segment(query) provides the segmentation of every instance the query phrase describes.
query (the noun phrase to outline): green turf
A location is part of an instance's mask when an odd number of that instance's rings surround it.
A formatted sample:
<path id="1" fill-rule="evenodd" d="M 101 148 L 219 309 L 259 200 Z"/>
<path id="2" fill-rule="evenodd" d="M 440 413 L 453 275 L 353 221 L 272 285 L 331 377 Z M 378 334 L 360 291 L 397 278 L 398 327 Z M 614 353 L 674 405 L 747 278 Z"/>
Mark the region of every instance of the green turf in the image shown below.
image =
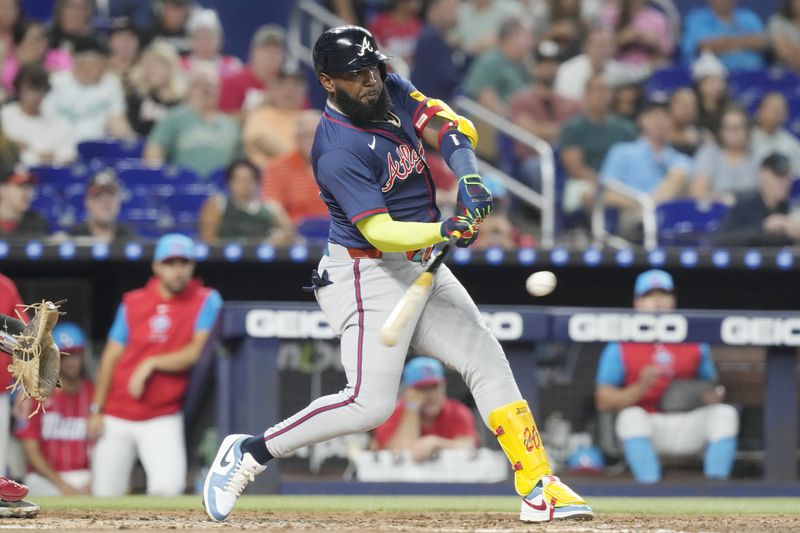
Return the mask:
<path id="1" fill-rule="evenodd" d="M 408 496 L 243 496 L 236 507 L 241 510 L 298 511 L 352 511 L 463 512 L 467 511 L 490 512 L 513 512 L 519 510 L 519 501 L 516 497 Z M 676 515 L 725 514 L 800 514 L 800 501 L 792 498 L 590 498 L 590 503 L 597 513 L 669 514 Z M 86 497 L 55 497 L 34 499 L 44 509 L 97 509 L 188 510 L 195 509 L 201 512 L 201 499 L 199 495 L 171 498 L 159 498 L 140 496 L 106 499 L 98 499 Z"/>

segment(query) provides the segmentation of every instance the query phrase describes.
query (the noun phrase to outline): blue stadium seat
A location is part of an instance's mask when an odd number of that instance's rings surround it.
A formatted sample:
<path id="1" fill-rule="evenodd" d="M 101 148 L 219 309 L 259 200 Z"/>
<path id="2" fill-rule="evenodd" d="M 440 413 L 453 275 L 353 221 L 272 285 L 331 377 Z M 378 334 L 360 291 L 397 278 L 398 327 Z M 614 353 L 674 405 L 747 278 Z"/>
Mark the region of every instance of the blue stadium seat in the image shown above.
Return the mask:
<path id="1" fill-rule="evenodd" d="M 31 209 L 41 214 L 49 220 L 51 227 L 57 225 L 61 212 L 61 198 L 57 189 L 50 185 L 44 185 L 38 187 L 34 198 L 31 204 Z"/>
<path id="2" fill-rule="evenodd" d="M 679 88 L 692 86 L 692 80 L 690 70 L 683 66 L 671 66 L 654 71 L 647 83 L 645 89 L 648 99 L 666 100 L 672 92 Z"/>
<path id="3" fill-rule="evenodd" d="M 710 234 L 718 230 L 721 221 L 728 209 L 727 205 L 717 202 L 701 202 L 691 199 L 682 199 L 661 204 L 657 208 L 657 218 L 659 245 L 700 245 L 707 244 Z"/>
<path id="4" fill-rule="evenodd" d="M 780 69 L 768 69 L 770 70 L 734 72 L 730 75 L 728 81 L 728 89 L 733 99 L 746 107 L 750 108 L 769 92 L 779 92 L 790 98 L 800 96 L 800 77 L 791 72 Z"/>
<path id="5" fill-rule="evenodd" d="M 197 235 L 197 223 L 200 211 L 204 203 L 216 189 L 205 185 L 205 188 L 199 188 L 179 191 L 169 196 L 161 198 L 161 204 L 163 209 L 170 214 L 172 223 L 172 230 L 192 236 Z"/>
<path id="6" fill-rule="evenodd" d="M 297 233 L 311 242 L 323 242 L 327 241 L 329 235 L 330 221 L 328 218 L 316 217 L 308 217 L 300 220 L 297 225 Z"/>
<path id="7" fill-rule="evenodd" d="M 135 200 L 133 203 L 129 202 L 123 203 L 120 211 L 119 220 L 133 226 L 140 235 L 145 238 L 156 238 L 171 229 L 171 220 L 165 216 L 163 212 L 158 209 L 150 207 L 141 207 Z"/>
<path id="8" fill-rule="evenodd" d="M 211 184 L 221 191 L 226 190 L 227 186 L 225 174 L 225 168 L 220 168 L 211 173 L 207 179 L 207 183 Z"/>
<path id="9" fill-rule="evenodd" d="M 788 117 L 786 126 L 789 131 L 799 138 L 800 138 L 800 94 L 792 97 L 787 98 L 788 112 Z"/>
<path id="10" fill-rule="evenodd" d="M 53 186 L 58 190 L 62 190 L 72 184 L 79 183 L 87 183 L 93 169 L 85 165 L 80 164 L 64 167 L 42 166 L 31 167 L 30 172 L 39 178 L 39 183 Z"/>
<path id="11" fill-rule="evenodd" d="M 172 166 L 154 167 L 145 165 L 139 162 L 126 160 L 120 162 L 116 167 L 119 179 L 126 184 L 130 186 L 171 184 L 172 185 L 182 185 L 196 183 L 201 181 L 195 173 L 190 170 L 177 166 Z"/>
<path id="12" fill-rule="evenodd" d="M 116 167 L 119 179 L 129 195 L 148 197 L 154 206 L 160 205 L 161 199 L 169 197 L 176 193 L 180 188 L 197 184 L 200 180 L 196 174 L 190 170 L 176 166 L 152 167 L 127 160 L 123 160 Z"/>
<path id="13" fill-rule="evenodd" d="M 78 152 L 80 159 L 86 162 L 97 159 L 107 161 L 116 161 L 126 159 L 133 159 L 138 160 L 142 158 L 144 147 L 144 140 L 139 139 L 131 141 L 126 141 L 114 139 L 103 139 L 83 142 L 78 145 Z"/>
<path id="14" fill-rule="evenodd" d="M 800 178 L 796 177 L 795 178 L 792 183 L 792 187 L 790 193 L 790 201 L 794 203 L 795 202 L 800 201 Z"/>

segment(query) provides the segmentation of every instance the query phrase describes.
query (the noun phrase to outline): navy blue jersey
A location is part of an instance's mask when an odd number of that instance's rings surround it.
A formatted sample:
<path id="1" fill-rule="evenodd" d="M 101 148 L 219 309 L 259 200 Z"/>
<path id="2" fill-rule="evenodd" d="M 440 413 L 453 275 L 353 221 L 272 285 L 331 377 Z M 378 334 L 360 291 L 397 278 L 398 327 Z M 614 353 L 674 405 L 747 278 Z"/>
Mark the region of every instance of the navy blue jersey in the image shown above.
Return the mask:
<path id="1" fill-rule="evenodd" d="M 355 126 L 346 116 L 327 106 L 318 126 L 311 154 L 312 166 L 321 194 L 331 213 L 330 242 L 353 248 L 372 248 L 355 225 L 360 220 L 379 213 L 388 213 L 396 221 L 434 222 L 439 220 L 440 214 L 435 201 L 435 187 L 426 161 L 422 141 L 417 135 L 414 125 L 425 105 L 426 98 L 416 91 L 411 83 L 395 74 L 389 74 L 384 81 L 392 102 L 391 111 L 399 121 L 399 125 L 387 121 L 371 122 L 369 128 Z"/>

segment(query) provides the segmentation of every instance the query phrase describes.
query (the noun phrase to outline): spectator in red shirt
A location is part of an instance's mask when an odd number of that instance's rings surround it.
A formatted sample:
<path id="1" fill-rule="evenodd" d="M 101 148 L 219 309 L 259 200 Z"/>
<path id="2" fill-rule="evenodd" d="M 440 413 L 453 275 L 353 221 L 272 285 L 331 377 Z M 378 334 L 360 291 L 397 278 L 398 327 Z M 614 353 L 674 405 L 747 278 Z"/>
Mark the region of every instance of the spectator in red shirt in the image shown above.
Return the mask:
<path id="1" fill-rule="evenodd" d="M 402 58 L 409 65 L 413 59 L 417 38 L 422 28 L 422 23 L 420 18 L 421 0 L 391 0 L 389 9 L 375 17 L 369 27 L 370 31 L 380 44 L 382 50 L 390 56 Z"/>
<path id="2" fill-rule="evenodd" d="M 16 434 L 21 441 L 30 470 L 25 477 L 25 482 L 29 487 L 31 495 L 38 496 L 89 494 L 90 478 L 87 427 L 87 419 L 93 392 L 93 383 L 84 377 L 83 360 L 86 348 L 85 336 L 78 324 L 63 322 L 54 327 L 53 336 L 62 353 L 60 378 L 61 386 L 44 402 L 43 409 L 32 417 L 19 419 Z M 33 403 L 29 398 L 25 403 Z"/>
<path id="3" fill-rule="evenodd" d="M 258 28 L 251 41 L 249 62 L 241 71 L 226 78 L 222 82 L 219 103 L 220 110 L 227 113 L 236 114 L 253 108 L 261 104 L 264 98 L 264 93 L 278 76 L 284 63 L 285 53 L 285 32 L 279 25 L 269 24 Z"/>
<path id="4" fill-rule="evenodd" d="M 182 402 L 191 369 L 198 357 L 216 320 L 222 302 L 218 291 L 204 286 L 199 279 L 193 279 L 195 264 L 195 248 L 192 240 L 184 235 L 172 233 L 161 237 L 156 245 L 152 267 L 155 276 L 143 287 L 126 293 L 119 307 L 102 355 L 88 423 L 89 439 L 97 439 L 92 458 L 92 494 L 96 496 L 122 496 L 128 489 L 130 473 L 137 458 L 141 461 L 147 478 L 147 494 L 159 496 L 176 496 L 184 491 L 186 480 L 186 454 Z"/>
<path id="5" fill-rule="evenodd" d="M 4 238 L 21 238 L 42 237 L 48 234 L 48 224 L 45 218 L 30 208 L 35 194 L 36 177 L 23 168 L 15 169 L 1 168 L 0 173 L 0 235 Z"/>
<path id="6" fill-rule="evenodd" d="M 443 364 L 431 357 L 416 357 L 406 364 L 402 376 L 403 394 L 390 418 L 375 430 L 371 448 L 376 449 L 409 450 L 414 460 L 420 462 L 430 459 L 438 450 L 450 448 L 474 448 L 479 442 L 473 414 L 463 403 L 447 397 L 445 384 Z"/>

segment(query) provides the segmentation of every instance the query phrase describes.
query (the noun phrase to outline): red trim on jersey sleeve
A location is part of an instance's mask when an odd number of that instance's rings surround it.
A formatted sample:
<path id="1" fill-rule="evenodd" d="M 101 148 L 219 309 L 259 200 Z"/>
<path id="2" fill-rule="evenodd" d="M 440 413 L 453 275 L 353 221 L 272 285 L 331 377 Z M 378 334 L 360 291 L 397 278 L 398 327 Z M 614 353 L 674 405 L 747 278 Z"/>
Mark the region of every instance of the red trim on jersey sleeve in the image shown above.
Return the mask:
<path id="1" fill-rule="evenodd" d="M 351 218 L 351 223 L 355 224 L 362 219 L 367 218 L 376 214 L 384 213 L 388 213 L 388 207 L 382 207 L 380 208 L 372 209 L 358 214 Z"/>

